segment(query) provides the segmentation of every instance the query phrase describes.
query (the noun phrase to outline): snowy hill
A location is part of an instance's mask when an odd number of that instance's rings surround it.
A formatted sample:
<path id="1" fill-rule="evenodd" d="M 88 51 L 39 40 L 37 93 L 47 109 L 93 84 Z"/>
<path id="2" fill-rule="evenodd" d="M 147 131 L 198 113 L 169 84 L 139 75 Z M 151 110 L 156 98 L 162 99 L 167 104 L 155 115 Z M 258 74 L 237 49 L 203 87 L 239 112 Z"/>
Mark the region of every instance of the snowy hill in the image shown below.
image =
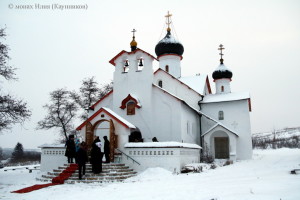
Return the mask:
<path id="1" fill-rule="evenodd" d="M 255 133 L 252 135 L 253 145 L 254 148 L 266 149 L 267 148 L 280 148 L 284 147 L 293 148 L 300 148 L 300 127 L 296 127 L 294 128 L 287 128 L 280 130 L 275 130 L 271 132 L 267 132 Z"/>
<path id="2" fill-rule="evenodd" d="M 300 168 L 300 149 L 283 149 L 254 150 L 254 155 L 252 160 L 239 161 L 232 165 L 217 168 L 200 173 L 181 174 L 177 175 L 160 168 L 150 168 L 137 176 L 127 180 L 123 183 L 99 184 L 67 184 L 54 186 L 24 194 L 9 193 L 13 191 L 36 184 L 41 184 L 41 182 L 36 181 L 34 177 L 41 176 L 40 172 L 36 171 L 29 173 L 25 170 L 6 171 L 0 170 L 0 199 L 11 200 L 19 199 L 28 200 L 64 200 L 85 199 L 134 200 L 181 200 L 185 199 L 192 200 L 239 200 L 243 199 L 252 200 L 272 200 L 276 199 L 289 200 L 296 200 L 300 199 L 300 174 L 294 175 L 290 174 L 291 169 Z"/>

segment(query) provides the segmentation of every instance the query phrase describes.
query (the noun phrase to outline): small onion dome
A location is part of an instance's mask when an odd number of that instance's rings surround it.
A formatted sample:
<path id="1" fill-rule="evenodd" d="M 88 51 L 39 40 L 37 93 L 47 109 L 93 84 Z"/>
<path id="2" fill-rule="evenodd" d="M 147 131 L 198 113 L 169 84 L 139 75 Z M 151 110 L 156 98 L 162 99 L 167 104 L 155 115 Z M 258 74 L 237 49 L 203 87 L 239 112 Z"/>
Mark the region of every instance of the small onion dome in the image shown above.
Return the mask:
<path id="1" fill-rule="evenodd" d="M 133 38 L 131 42 L 130 41 L 131 51 L 132 51 L 136 50 L 137 46 L 137 42 L 135 40 L 135 36 L 133 36 Z"/>
<path id="2" fill-rule="evenodd" d="M 231 70 L 228 69 L 225 65 L 221 63 L 215 70 L 212 75 L 213 79 L 216 79 L 214 80 L 219 79 L 226 78 L 231 79 L 233 75 L 231 71 Z"/>
<path id="3" fill-rule="evenodd" d="M 158 43 L 155 48 L 155 52 L 157 56 L 158 57 L 165 54 L 176 54 L 180 56 L 182 56 L 183 52 L 184 52 L 184 48 L 182 44 L 174 38 L 171 34 L 170 29 L 168 29 L 167 32 L 166 36 L 161 40 Z"/>

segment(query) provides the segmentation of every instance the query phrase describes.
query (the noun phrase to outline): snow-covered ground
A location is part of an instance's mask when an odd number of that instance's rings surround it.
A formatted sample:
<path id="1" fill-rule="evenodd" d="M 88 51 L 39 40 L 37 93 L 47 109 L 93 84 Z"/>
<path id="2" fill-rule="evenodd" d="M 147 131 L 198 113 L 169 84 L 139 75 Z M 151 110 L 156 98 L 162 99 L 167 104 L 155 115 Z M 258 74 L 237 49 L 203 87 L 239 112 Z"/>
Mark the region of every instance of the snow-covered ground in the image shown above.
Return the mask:
<path id="1" fill-rule="evenodd" d="M 127 200 L 200 200 L 209 200 L 213 199 L 222 200 L 300 200 L 300 174 L 294 175 L 290 174 L 290 170 L 300 167 L 300 149 L 271 149 L 267 150 L 254 150 L 254 155 L 252 160 L 236 162 L 235 164 L 198 173 L 183 174 L 175 175 L 170 172 L 160 168 L 151 168 L 142 173 L 137 176 L 127 180 L 123 183 L 97 184 L 67 184 L 54 186 L 24 194 L 9 193 L 13 191 L 36 184 L 41 184 L 41 182 L 35 181 L 35 177 L 40 175 L 38 171 L 31 173 L 24 169 L 4 172 L 3 168 L 0 171 L 0 199 L 11 200 L 59 200 L 92 199 Z"/>

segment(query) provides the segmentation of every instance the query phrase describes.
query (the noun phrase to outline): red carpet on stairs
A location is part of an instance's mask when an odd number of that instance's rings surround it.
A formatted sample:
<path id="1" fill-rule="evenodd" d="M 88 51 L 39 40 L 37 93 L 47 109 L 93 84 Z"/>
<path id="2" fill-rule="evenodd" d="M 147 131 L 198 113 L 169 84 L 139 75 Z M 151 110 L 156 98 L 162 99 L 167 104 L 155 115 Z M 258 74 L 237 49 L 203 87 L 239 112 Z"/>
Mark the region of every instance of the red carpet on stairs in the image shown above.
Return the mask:
<path id="1" fill-rule="evenodd" d="M 68 179 L 78 168 L 78 165 L 76 164 L 70 164 L 70 166 L 68 167 L 61 173 L 56 177 L 52 179 L 52 183 L 45 184 L 41 184 L 35 185 L 29 187 L 14 191 L 11 192 L 13 193 L 27 193 L 36 190 L 51 186 L 60 184 L 64 184 L 64 181 Z"/>

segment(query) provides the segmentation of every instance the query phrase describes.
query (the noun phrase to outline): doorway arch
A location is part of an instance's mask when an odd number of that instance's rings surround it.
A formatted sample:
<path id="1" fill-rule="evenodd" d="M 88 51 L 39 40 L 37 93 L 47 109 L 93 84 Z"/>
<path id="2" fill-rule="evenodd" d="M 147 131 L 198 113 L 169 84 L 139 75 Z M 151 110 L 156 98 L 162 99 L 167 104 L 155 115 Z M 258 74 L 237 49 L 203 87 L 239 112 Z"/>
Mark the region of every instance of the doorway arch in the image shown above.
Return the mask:
<path id="1" fill-rule="evenodd" d="M 229 154 L 230 150 L 230 139 L 227 133 L 223 131 L 219 130 L 219 131 L 214 132 L 211 137 L 211 140 L 214 152 L 214 158 L 217 159 L 228 159 L 230 158 Z"/>
<path id="2" fill-rule="evenodd" d="M 103 136 L 105 136 L 105 135 L 109 138 L 110 146 L 110 161 L 112 162 L 114 161 L 115 149 L 116 148 L 118 147 L 118 138 L 116 134 L 115 133 L 115 129 L 114 124 L 112 119 L 108 120 L 106 119 L 102 119 L 97 121 L 92 125 L 89 121 L 86 125 L 86 142 L 88 146 L 89 150 L 90 149 L 95 138 L 95 136 L 99 136 L 100 140 L 101 140 L 103 145 L 101 146 L 104 146 L 104 141 Z M 103 153 L 103 148 L 101 150 Z"/>

